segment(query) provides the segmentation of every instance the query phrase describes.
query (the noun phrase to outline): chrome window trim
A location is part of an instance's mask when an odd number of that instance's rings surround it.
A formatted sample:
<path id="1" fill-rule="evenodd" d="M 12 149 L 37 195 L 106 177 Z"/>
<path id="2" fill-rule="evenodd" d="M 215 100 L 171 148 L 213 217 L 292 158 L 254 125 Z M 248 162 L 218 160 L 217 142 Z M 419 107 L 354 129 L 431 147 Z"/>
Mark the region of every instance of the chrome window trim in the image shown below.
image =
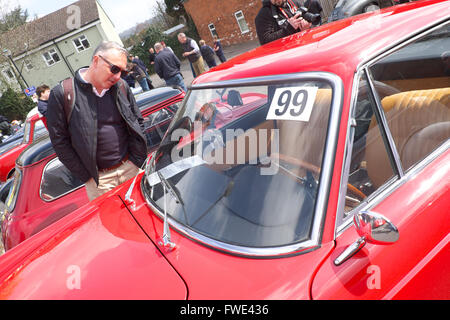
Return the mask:
<path id="1" fill-rule="evenodd" d="M 212 239 L 193 230 L 176 221 L 168 215 L 168 222 L 171 228 L 195 241 L 213 249 L 230 254 L 253 258 L 272 258 L 288 256 L 295 254 L 303 253 L 317 248 L 320 244 L 327 208 L 336 151 L 339 134 L 340 120 L 342 112 L 343 98 L 343 82 L 340 77 L 334 74 L 326 72 L 306 72 L 300 73 L 288 74 L 231 80 L 201 84 L 197 84 L 190 87 L 191 90 L 208 89 L 214 89 L 228 87 L 237 87 L 282 84 L 301 81 L 322 81 L 327 83 L 331 86 L 333 93 L 330 109 L 330 114 L 322 164 L 318 194 L 316 201 L 310 239 L 304 241 L 283 246 L 271 247 L 250 247 L 233 245 Z M 148 206 L 160 219 L 164 219 L 164 214 L 149 201 L 144 195 Z"/>
<path id="2" fill-rule="evenodd" d="M 59 161 L 59 159 L 60 158 L 56 157 L 55 158 L 51 160 L 45 165 L 41 175 L 41 179 L 39 185 L 39 198 L 43 201 L 47 203 L 50 203 L 63 197 L 68 194 L 73 192 L 85 186 L 85 184 L 83 184 L 78 187 L 73 189 L 50 200 L 47 200 L 42 197 L 42 186 L 44 175 L 49 165 L 56 161 Z"/>
<path id="3" fill-rule="evenodd" d="M 388 154 L 389 158 L 393 157 L 394 165 L 395 163 L 394 173 L 398 173 L 401 179 L 404 175 L 404 172 L 396 145 L 390 130 L 380 98 L 376 89 L 373 83 L 373 80 L 369 71 L 367 67 L 363 69 L 370 88 L 370 93 L 375 102 L 376 107 L 376 111 L 378 114 L 381 120 L 380 126 L 381 130 L 380 131 L 385 134 L 388 141 L 388 147 L 390 152 Z"/>
<path id="4" fill-rule="evenodd" d="M 389 180 L 382 186 L 367 198 L 358 206 L 349 212 L 347 217 L 344 220 L 345 198 L 347 190 L 348 172 L 345 168 L 351 160 L 351 155 L 345 149 L 345 158 L 342 165 L 341 178 L 339 193 L 338 205 L 336 214 L 335 235 L 335 239 L 343 233 L 352 223 L 354 213 L 363 210 L 369 210 L 378 204 L 404 183 L 409 180 L 426 166 L 450 147 L 450 142 L 449 140 L 429 155 L 406 172 L 402 172 L 402 177 L 398 180 L 395 176 Z M 349 142 L 350 138 L 349 133 L 351 122 L 353 118 L 358 91 L 356 89 L 362 73 L 375 63 L 394 52 L 406 46 L 420 38 L 450 23 L 450 20 L 446 17 L 437 22 L 433 25 L 429 25 L 417 30 L 412 36 L 410 35 L 399 40 L 391 46 L 369 57 L 357 66 L 353 81 L 353 85 L 350 106 L 346 140 L 345 147 L 352 146 L 353 142 Z M 367 79 L 370 83 L 370 90 L 373 91 L 373 83 L 369 71 L 366 74 Z M 394 147 L 398 156 L 398 152 L 394 142 Z M 378 110 L 378 94 L 376 98 Z"/>

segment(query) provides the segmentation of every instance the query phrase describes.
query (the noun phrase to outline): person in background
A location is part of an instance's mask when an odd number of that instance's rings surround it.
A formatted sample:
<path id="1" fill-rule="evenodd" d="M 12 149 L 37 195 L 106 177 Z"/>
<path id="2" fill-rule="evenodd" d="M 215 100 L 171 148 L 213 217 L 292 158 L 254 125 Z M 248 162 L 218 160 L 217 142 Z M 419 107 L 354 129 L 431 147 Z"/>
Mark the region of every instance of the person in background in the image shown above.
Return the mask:
<path id="1" fill-rule="evenodd" d="M 149 61 L 152 66 L 154 64 L 155 56 L 155 52 L 153 48 L 151 48 L 153 47 L 149 48 Z"/>
<path id="2" fill-rule="evenodd" d="M 47 107 L 50 94 L 50 88 L 49 86 L 44 84 L 40 86 L 36 89 L 36 93 L 38 97 L 38 104 L 37 102 L 38 111 L 45 117 L 47 113 Z"/>
<path id="3" fill-rule="evenodd" d="M 220 42 L 220 41 L 217 36 L 214 36 L 214 50 L 219 59 L 222 63 L 226 61 L 227 61 L 223 52 L 222 46 Z"/>
<path id="4" fill-rule="evenodd" d="M 0 144 L 3 140 L 3 136 L 7 136 L 11 135 L 11 126 L 8 120 L 5 116 L 1 115 L 0 116 Z"/>
<path id="5" fill-rule="evenodd" d="M 163 48 L 168 50 L 172 52 L 173 53 L 174 53 L 172 49 L 170 48 L 172 47 L 167 46 L 164 41 L 159 42 L 162 44 Z"/>
<path id="6" fill-rule="evenodd" d="M 210 46 L 206 45 L 205 41 L 204 40 L 200 40 L 199 43 L 200 47 L 200 51 L 203 58 L 206 62 L 209 68 L 215 67 L 216 66 L 216 62 L 214 56 L 215 56 L 215 52 L 214 51 Z"/>
<path id="7" fill-rule="evenodd" d="M 180 69 L 181 64 L 179 59 L 177 58 L 175 54 L 168 50 L 164 50 L 164 49 L 161 43 L 156 43 L 155 48 L 156 54 L 154 67 L 155 71 L 161 79 L 165 80 L 167 86 L 178 86 L 182 88 L 186 93 L 187 89 L 184 83 L 183 78 L 181 74 Z"/>
<path id="8" fill-rule="evenodd" d="M 299 8 L 302 4 L 296 0 L 263 0 L 262 6 L 255 19 L 255 24 L 258 38 L 261 45 L 268 43 L 273 41 L 299 32 L 311 27 L 311 23 L 308 22 L 301 17 L 301 13 L 297 12 Z"/>
<path id="9" fill-rule="evenodd" d="M 138 65 L 142 70 L 145 74 L 145 78 L 147 83 L 147 88 L 148 86 L 149 90 L 154 89 L 154 87 L 152 84 L 150 77 L 148 73 L 148 70 L 146 66 L 142 60 L 137 56 L 136 56 L 132 59 L 132 63 L 134 63 Z"/>
<path id="10" fill-rule="evenodd" d="M 182 57 L 187 57 L 190 62 L 191 62 L 196 75 L 198 76 L 207 70 L 205 70 L 204 62 L 203 58 L 200 53 L 200 49 L 197 44 L 193 39 L 189 38 L 183 33 L 178 33 L 178 39 L 182 46 L 184 52 Z"/>

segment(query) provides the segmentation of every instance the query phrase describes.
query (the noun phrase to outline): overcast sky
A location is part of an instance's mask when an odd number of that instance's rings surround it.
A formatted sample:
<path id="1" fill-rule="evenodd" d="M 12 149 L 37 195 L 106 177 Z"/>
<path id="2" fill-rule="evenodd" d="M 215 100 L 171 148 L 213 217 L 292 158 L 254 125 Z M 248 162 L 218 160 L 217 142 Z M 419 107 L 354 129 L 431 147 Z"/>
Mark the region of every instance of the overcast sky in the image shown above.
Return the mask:
<path id="1" fill-rule="evenodd" d="M 138 23 L 142 22 L 152 17 L 156 6 L 156 0 L 135 0 L 131 1 L 123 0 L 98 0 L 114 24 L 119 33 L 129 28 L 133 27 Z M 7 2 L 11 9 L 20 4 L 23 9 L 27 9 L 30 17 L 36 16 L 41 17 L 62 8 L 77 1 L 75 0 L 1 0 L 2 3 Z"/>

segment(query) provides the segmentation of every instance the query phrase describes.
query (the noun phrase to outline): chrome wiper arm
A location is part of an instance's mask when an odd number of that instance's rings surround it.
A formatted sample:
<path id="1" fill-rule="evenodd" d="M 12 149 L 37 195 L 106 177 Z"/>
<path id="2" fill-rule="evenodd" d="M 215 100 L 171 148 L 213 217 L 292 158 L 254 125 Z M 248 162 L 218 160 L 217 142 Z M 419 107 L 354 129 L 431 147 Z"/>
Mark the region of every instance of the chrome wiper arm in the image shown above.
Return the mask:
<path id="1" fill-rule="evenodd" d="M 157 174 L 163 186 L 164 208 L 164 215 L 163 230 L 162 243 L 159 244 L 163 246 L 163 247 L 169 250 L 170 250 L 174 249 L 176 245 L 171 241 L 171 237 L 170 230 L 168 222 L 167 210 L 166 197 L 166 188 L 169 189 L 169 192 L 174 195 L 175 194 L 171 188 L 170 184 L 168 182 L 158 170 Z"/>

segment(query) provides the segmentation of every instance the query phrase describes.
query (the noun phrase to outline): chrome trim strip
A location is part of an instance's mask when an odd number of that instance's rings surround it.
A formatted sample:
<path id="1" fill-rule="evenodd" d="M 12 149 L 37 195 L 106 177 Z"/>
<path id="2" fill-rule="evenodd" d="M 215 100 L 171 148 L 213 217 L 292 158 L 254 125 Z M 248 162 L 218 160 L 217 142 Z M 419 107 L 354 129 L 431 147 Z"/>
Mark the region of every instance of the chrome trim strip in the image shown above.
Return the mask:
<path id="1" fill-rule="evenodd" d="M 211 248 L 237 255 L 256 258 L 260 257 L 265 258 L 278 257 L 301 253 L 299 252 L 313 249 L 319 246 L 327 208 L 335 157 L 335 153 L 339 134 L 340 120 L 342 110 L 343 94 L 343 81 L 337 75 L 326 72 L 306 72 L 301 73 L 278 75 L 217 82 L 196 85 L 192 86 L 192 90 L 207 89 L 213 89 L 227 87 L 236 87 L 261 85 L 282 84 L 299 81 L 325 81 L 332 87 L 333 95 L 330 110 L 329 122 L 321 173 L 320 178 L 318 194 L 316 201 L 313 221 L 311 231 L 311 237 L 309 240 L 284 246 L 260 248 L 233 245 L 215 240 L 203 235 L 188 228 L 171 217 L 168 217 L 168 222 L 175 230 L 200 243 Z M 162 219 L 164 214 L 151 203 L 144 194 L 148 206 L 153 211 Z"/>

